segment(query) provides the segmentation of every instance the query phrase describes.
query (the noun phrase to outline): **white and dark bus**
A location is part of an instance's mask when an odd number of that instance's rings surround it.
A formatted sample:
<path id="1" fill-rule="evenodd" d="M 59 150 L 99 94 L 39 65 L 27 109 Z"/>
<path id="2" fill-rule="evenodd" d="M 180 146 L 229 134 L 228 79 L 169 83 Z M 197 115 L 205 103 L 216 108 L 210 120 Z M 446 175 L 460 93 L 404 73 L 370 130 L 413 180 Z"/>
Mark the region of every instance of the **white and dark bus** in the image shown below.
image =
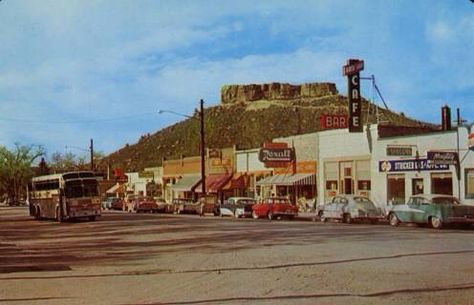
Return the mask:
<path id="1" fill-rule="evenodd" d="M 43 218 L 55 219 L 59 222 L 70 219 L 79 218 L 87 218 L 92 221 L 101 215 L 101 204 L 98 187 L 98 182 L 96 177 L 92 171 L 78 171 L 76 172 L 71 172 L 33 177 L 28 189 L 28 198 L 30 215 L 38 219 L 45 219 Z"/>

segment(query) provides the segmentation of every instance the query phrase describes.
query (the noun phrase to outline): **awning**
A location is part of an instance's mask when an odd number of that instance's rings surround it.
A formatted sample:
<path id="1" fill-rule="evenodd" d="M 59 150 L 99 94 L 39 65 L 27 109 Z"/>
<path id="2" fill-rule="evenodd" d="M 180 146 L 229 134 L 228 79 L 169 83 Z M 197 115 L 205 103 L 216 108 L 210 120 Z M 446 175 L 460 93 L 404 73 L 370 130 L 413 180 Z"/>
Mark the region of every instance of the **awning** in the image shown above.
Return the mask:
<path id="1" fill-rule="evenodd" d="M 222 188 L 224 190 L 244 189 L 246 188 L 249 182 L 249 176 L 246 175 L 242 173 L 235 173 L 232 177 Z"/>
<path id="2" fill-rule="evenodd" d="M 125 193 L 125 185 L 123 184 L 116 183 L 116 184 L 111 187 L 111 188 L 106 191 L 106 193 L 110 194 Z"/>
<path id="3" fill-rule="evenodd" d="M 232 175 L 230 174 L 212 174 L 206 177 L 206 192 L 211 193 L 216 193 L 220 191 L 229 181 L 232 177 Z M 199 185 L 195 188 L 195 192 L 203 193 L 202 192 L 202 185 L 201 181 L 199 181 Z"/>
<path id="4" fill-rule="evenodd" d="M 170 186 L 170 189 L 174 191 L 188 192 L 193 191 L 196 186 L 200 183 L 201 177 L 200 175 L 188 174 L 190 175 L 183 175 L 181 179 L 175 184 Z"/>
<path id="5" fill-rule="evenodd" d="M 257 185 L 276 185 L 282 186 L 305 185 L 312 185 L 316 184 L 316 174 L 296 174 L 288 175 L 276 175 L 267 177 L 261 180 L 257 181 Z"/>

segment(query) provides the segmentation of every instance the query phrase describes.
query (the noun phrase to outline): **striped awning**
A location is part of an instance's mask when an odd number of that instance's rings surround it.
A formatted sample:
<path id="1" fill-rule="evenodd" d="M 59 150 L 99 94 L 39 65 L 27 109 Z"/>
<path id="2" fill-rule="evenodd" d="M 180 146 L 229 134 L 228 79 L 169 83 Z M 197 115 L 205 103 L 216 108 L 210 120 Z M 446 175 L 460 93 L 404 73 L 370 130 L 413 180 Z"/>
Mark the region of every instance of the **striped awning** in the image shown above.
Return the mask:
<path id="1" fill-rule="evenodd" d="M 194 190 L 198 183 L 200 183 L 201 177 L 200 175 L 188 174 L 190 175 L 183 175 L 183 177 L 175 184 L 171 186 L 170 185 L 170 189 L 174 191 L 189 192 Z"/>
<path id="2" fill-rule="evenodd" d="M 206 177 L 206 192 L 211 193 L 217 193 L 222 190 L 222 189 L 232 177 L 232 175 L 230 174 L 212 174 Z M 195 188 L 195 192 L 200 193 L 202 193 L 202 184 L 200 180 L 199 183 L 197 187 Z"/>
<path id="3" fill-rule="evenodd" d="M 288 175 L 275 175 L 267 177 L 261 180 L 257 181 L 257 185 L 263 186 L 264 185 L 290 186 L 297 185 L 316 185 L 316 174 L 296 174 Z"/>

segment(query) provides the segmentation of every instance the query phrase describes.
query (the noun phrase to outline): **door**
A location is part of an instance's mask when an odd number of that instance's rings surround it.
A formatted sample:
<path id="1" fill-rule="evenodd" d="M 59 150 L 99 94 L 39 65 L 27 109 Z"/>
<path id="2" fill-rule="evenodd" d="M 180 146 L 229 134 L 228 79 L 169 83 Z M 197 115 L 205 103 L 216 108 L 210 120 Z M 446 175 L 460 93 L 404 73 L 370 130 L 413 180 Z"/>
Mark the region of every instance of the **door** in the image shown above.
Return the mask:
<path id="1" fill-rule="evenodd" d="M 401 175 L 396 174 L 394 175 L 387 175 L 387 202 L 394 204 L 401 204 L 405 202 L 405 177 L 402 173 Z"/>

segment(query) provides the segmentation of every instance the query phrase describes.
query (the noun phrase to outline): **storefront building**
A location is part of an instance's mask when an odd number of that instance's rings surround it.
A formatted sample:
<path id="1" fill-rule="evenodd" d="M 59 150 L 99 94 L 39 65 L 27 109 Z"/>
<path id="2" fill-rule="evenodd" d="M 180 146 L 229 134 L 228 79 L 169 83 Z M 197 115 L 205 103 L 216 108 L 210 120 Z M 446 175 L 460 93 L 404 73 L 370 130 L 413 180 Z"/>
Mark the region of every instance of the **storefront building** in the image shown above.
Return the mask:
<path id="1" fill-rule="evenodd" d="M 462 127 L 456 130 L 439 131 L 421 134 L 397 136 L 385 136 L 383 128 L 379 128 L 379 137 L 372 156 L 376 162 L 374 166 L 375 185 L 377 192 L 374 196 L 381 202 L 402 202 L 407 200 L 410 196 L 422 193 L 445 194 L 456 196 L 464 203 L 474 204 L 474 182 L 473 178 L 474 170 L 474 153 L 469 151 L 467 143 L 468 135 L 468 128 Z M 437 163 L 429 159 L 429 152 L 456 153 L 459 157 L 459 172 L 456 165 L 448 163 Z"/>

